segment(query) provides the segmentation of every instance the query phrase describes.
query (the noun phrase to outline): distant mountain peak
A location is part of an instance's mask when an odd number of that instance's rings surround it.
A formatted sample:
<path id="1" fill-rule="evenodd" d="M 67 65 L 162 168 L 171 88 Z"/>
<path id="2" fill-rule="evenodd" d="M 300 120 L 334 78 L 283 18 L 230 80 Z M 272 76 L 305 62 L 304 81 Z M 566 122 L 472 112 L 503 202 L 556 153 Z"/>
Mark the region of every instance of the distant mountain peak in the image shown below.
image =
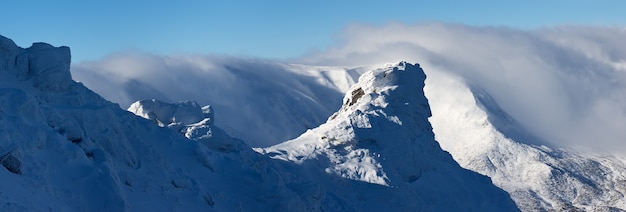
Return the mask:
<path id="1" fill-rule="evenodd" d="M 131 105 L 127 110 L 146 119 L 151 120 L 158 124 L 159 126 L 182 125 L 187 125 L 199 122 L 205 119 L 207 119 L 208 124 L 212 124 L 214 120 L 213 112 L 211 106 L 209 105 L 201 107 L 194 101 L 185 101 L 173 103 L 168 103 L 154 99 L 144 100 L 137 101 Z"/>
<path id="2" fill-rule="evenodd" d="M 134 103 L 128 108 L 129 112 L 154 122 L 161 127 L 166 127 L 180 133 L 189 139 L 200 142 L 213 150 L 223 152 L 238 152 L 249 147 L 241 140 L 232 138 L 226 133 L 214 125 L 214 114 L 211 105 L 200 106 L 194 101 L 185 101 L 169 103 L 154 99 L 149 100 L 141 100 Z"/>

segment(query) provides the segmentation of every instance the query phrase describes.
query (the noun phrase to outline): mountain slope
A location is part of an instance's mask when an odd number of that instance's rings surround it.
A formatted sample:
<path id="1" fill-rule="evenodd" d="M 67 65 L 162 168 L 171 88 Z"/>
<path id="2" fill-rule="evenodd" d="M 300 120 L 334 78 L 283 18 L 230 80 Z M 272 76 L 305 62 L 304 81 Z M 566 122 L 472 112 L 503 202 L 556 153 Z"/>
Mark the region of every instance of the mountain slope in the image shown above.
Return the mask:
<path id="1" fill-rule="evenodd" d="M 324 124 L 305 133 L 296 139 L 267 148 L 257 150 L 274 158 L 288 161 L 313 170 L 320 169 L 336 178 L 368 183 L 361 185 L 372 187 L 371 191 L 360 187 L 352 187 L 332 181 L 326 183 L 329 189 L 364 192 L 348 202 L 359 202 L 363 208 L 374 210 L 411 211 L 419 210 L 450 210 L 509 211 L 517 209 L 505 192 L 493 186 L 488 178 L 461 168 L 450 155 L 442 150 L 434 139 L 431 126 L 427 119 L 430 115 L 430 108 L 422 90 L 425 75 L 419 66 L 403 62 L 399 64 L 364 73 L 346 96 L 343 107 Z M 369 192 L 377 192 L 383 195 L 374 195 Z"/>
<path id="2" fill-rule="evenodd" d="M 443 149 L 447 150 L 463 167 L 491 177 L 495 184 L 510 193 L 520 208 L 525 211 L 548 210 L 564 211 L 579 210 L 596 211 L 626 209 L 626 165 L 618 159 L 609 155 L 597 155 L 575 151 L 570 148 L 555 147 L 528 132 L 501 108 L 489 94 L 476 85 L 470 86 L 461 79 L 444 72 L 431 72 L 425 90 L 433 108 L 433 116 L 429 119 L 433 125 L 435 134 Z"/>

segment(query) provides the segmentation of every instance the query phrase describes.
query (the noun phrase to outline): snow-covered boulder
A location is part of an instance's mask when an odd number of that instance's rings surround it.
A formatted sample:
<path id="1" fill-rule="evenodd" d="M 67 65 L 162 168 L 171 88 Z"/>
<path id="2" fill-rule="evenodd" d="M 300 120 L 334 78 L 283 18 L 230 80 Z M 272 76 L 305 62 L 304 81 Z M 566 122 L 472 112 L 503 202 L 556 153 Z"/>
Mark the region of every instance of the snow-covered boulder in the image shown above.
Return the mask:
<path id="1" fill-rule="evenodd" d="M 43 89 L 58 90 L 66 89 L 74 83 L 69 70 L 71 57 L 69 48 L 64 46 L 62 47 L 55 47 L 46 43 L 34 43 L 31 47 L 24 49 L 19 47 L 11 40 L 5 37 L 0 36 L 0 59 L 3 59 L 0 63 L 0 70 L 9 72 L 21 81 L 30 80 L 33 82 L 33 86 Z"/>
<path id="2" fill-rule="evenodd" d="M 194 101 L 187 101 L 172 103 L 168 103 L 153 99 L 137 101 L 131 105 L 128 110 L 136 115 L 152 121 L 162 127 L 167 127 L 182 134 L 189 139 L 201 142 L 210 148 L 217 151 L 226 152 L 240 151 L 248 147 L 243 141 L 231 137 L 225 132 L 214 125 L 214 116 L 212 107 L 208 105 L 201 107 Z"/>

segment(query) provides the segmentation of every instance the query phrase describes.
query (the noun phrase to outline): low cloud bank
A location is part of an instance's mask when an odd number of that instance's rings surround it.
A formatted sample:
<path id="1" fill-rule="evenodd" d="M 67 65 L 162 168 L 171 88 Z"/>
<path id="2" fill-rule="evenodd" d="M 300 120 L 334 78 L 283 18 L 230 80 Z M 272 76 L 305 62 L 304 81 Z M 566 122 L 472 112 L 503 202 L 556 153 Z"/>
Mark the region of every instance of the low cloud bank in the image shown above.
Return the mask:
<path id="1" fill-rule="evenodd" d="M 297 60 L 302 64 L 359 65 L 404 60 L 421 63 L 427 73 L 437 71 L 449 72 L 462 77 L 469 85 L 479 87 L 490 93 L 502 108 L 529 130 L 551 143 L 561 146 L 591 148 L 602 150 L 626 152 L 626 41 L 626 29 L 615 27 L 555 27 L 532 30 L 521 30 L 499 27 L 474 27 L 456 24 L 425 23 L 413 25 L 391 24 L 383 26 L 355 25 L 347 28 L 341 35 L 342 41 L 328 50 L 312 53 Z"/>
<path id="2" fill-rule="evenodd" d="M 296 137 L 309 128 L 315 127 L 322 123 L 341 106 L 343 94 L 334 83 L 344 80 L 343 87 L 350 85 L 351 75 L 336 75 L 328 74 L 326 70 L 294 71 L 297 67 L 265 60 L 216 56 L 189 55 L 185 56 L 168 56 L 139 53 L 119 53 L 99 61 L 80 63 L 72 67 L 73 77 L 109 100 L 118 103 L 124 110 L 134 101 L 145 99 L 157 99 L 169 102 L 188 100 L 194 100 L 203 105 L 211 104 L 215 110 L 216 124 L 234 137 L 242 139 L 253 146 L 265 147 Z"/>

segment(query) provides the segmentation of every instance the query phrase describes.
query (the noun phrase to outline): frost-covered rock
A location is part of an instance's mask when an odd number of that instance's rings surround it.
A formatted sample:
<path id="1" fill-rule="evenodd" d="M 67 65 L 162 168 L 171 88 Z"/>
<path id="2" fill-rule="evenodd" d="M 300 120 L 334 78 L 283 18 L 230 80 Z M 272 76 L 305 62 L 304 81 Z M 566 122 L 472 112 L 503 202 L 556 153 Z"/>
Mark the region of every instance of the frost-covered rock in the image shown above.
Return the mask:
<path id="1" fill-rule="evenodd" d="M 513 211 L 518 209 L 505 191 L 494 186 L 487 177 L 461 168 L 448 153 L 443 151 L 435 140 L 428 118 L 431 114 L 428 102 L 423 93 L 425 76 L 420 66 L 404 62 L 365 73 L 346 95 L 343 107 L 324 124 L 305 133 L 296 139 L 272 147 L 257 150 L 276 159 L 292 162 L 297 166 L 320 170 L 318 178 L 332 193 L 341 194 L 346 208 L 365 208 L 369 210 L 414 211 L 453 211 L 466 210 L 489 211 Z M 359 184 L 348 183 L 344 180 L 363 183 Z"/>
<path id="2" fill-rule="evenodd" d="M 217 151 L 226 152 L 240 151 L 248 147 L 243 141 L 231 137 L 225 132 L 214 125 L 214 116 L 212 107 L 209 105 L 201 107 L 194 101 L 188 101 L 173 103 L 168 103 L 153 99 L 151 100 L 143 100 L 133 103 L 127 110 L 139 116 L 152 121 L 162 127 L 167 127 L 182 134 L 189 139 L 201 142 L 210 148 Z"/>
<path id="3" fill-rule="evenodd" d="M 8 72 L 19 80 L 22 81 L 29 80 L 33 82 L 33 86 L 43 89 L 58 90 L 66 89 L 73 83 L 69 69 L 70 65 L 70 49 L 67 47 L 57 47 L 44 43 L 34 43 L 31 47 L 24 49 L 19 47 L 11 40 L 4 37 L 0 37 L 0 52 L 0 59 L 3 59 L 0 63 L 0 70 Z"/>

